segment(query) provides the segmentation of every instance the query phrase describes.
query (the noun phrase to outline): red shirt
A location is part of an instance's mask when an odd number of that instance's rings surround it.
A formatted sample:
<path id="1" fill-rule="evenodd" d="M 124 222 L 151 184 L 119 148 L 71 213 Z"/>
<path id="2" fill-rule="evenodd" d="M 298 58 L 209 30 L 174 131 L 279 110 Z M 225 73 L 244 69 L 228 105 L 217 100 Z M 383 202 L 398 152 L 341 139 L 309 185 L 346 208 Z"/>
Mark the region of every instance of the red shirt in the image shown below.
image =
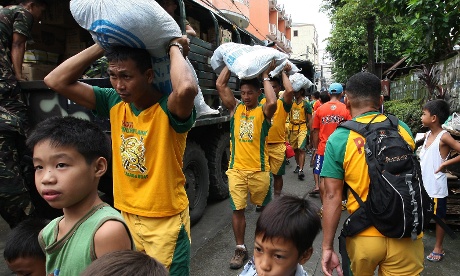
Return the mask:
<path id="1" fill-rule="evenodd" d="M 330 101 L 323 104 L 316 110 L 313 122 L 312 129 L 319 129 L 319 141 L 317 150 L 317 154 L 324 155 L 326 144 L 328 137 L 332 134 L 339 124 L 341 122 L 345 120 L 350 120 L 351 118 L 349 111 L 344 104 L 339 101 Z"/>
<path id="2" fill-rule="evenodd" d="M 316 112 L 316 111 L 322 104 L 323 103 L 319 100 L 316 100 L 313 106 L 313 111 Z"/>

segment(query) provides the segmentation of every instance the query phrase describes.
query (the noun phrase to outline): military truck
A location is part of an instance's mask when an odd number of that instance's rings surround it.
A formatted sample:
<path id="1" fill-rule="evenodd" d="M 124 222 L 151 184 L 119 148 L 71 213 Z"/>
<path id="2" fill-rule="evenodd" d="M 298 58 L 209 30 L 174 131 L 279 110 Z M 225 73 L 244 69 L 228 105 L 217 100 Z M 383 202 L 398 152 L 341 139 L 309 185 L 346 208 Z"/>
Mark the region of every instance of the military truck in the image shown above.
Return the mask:
<path id="1" fill-rule="evenodd" d="M 198 118 L 188 135 L 186 148 L 183 163 L 183 171 L 186 177 L 186 189 L 190 204 L 190 212 L 192 224 L 198 221 L 204 212 L 208 199 L 221 200 L 228 197 L 228 182 L 225 173 L 228 165 L 229 155 L 229 122 L 230 118 L 228 112 L 222 108 L 215 86 L 216 76 L 211 67 L 209 62 L 215 48 L 224 42 L 230 41 L 252 45 L 264 43 L 246 31 L 237 27 L 224 17 L 191 0 L 178 0 L 177 15 L 180 19 L 182 30 L 185 30 L 184 19 L 188 20 L 197 33 L 197 37 L 190 37 L 191 49 L 188 57 L 196 71 L 202 92 L 208 105 L 220 111 L 218 115 L 203 116 Z M 108 120 L 103 120 L 95 117 L 92 112 L 72 102 L 48 88 L 43 81 L 43 77 L 56 66 L 59 62 L 93 44 L 91 37 L 88 32 L 77 25 L 70 13 L 69 6 L 69 1 L 56 1 L 51 2 L 42 22 L 33 32 L 35 43 L 28 43 L 24 67 L 24 75 L 30 79 L 20 83 L 21 89 L 28 101 L 30 113 L 30 121 L 32 126 L 50 116 L 75 116 L 91 120 L 102 126 L 109 135 L 110 129 L 110 124 Z M 108 172 L 101 182 L 99 189 L 105 201 L 113 203 L 111 172 Z M 34 194 L 33 198 L 40 214 L 49 217 L 55 216 L 56 212 L 49 209 L 46 204 L 38 195 Z M 103 87 L 111 87 L 109 79 L 98 77 L 81 79 L 86 83 Z M 239 86 L 238 79 L 232 75 L 229 85 L 235 92 Z M 31 187 L 32 193 L 37 192 Z"/>
<path id="2" fill-rule="evenodd" d="M 197 74 L 201 90 L 208 105 L 220 111 L 217 115 L 199 117 L 188 135 L 186 148 L 183 161 L 183 171 L 186 177 L 186 189 L 190 204 L 190 214 L 192 224 L 196 223 L 204 213 L 208 200 L 222 200 L 229 196 L 226 173 L 230 153 L 229 148 L 229 112 L 222 107 L 215 85 L 217 77 L 210 65 L 210 59 L 215 49 L 222 43 L 231 41 L 251 45 L 264 45 L 263 41 L 235 25 L 222 14 L 192 0 L 177 0 L 178 6 L 176 13 L 181 30 L 185 30 L 185 18 L 198 34 L 195 38 L 190 36 L 191 50 L 188 56 Z M 97 122 L 109 135 L 111 122 L 94 117 L 91 111 L 79 106 L 48 88 L 43 81 L 44 76 L 60 62 L 84 49 L 94 43 L 87 31 L 78 26 L 70 13 L 68 0 L 51 0 L 50 5 L 41 23 L 33 32 L 34 43 L 28 43 L 23 72 L 30 80 L 20 83 L 21 89 L 28 101 L 30 109 L 30 121 L 32 126 L 50 116 L 76 116 Z M 39 214 L 51 218 L 57 215 L 37 193 L 32 184 L 30 189 Z M 113 204 L 111 171 L 109 171 L 101 181 L 99 189 L 104 200 Z M 86 83 L 103 87 L 111 87 L 109 79 L 104 76 L 106 68 L 91 68 L 99 72 L 99 76 L 81 79 Z M 239 80 L 232 74 L 229 85 L 238 97 Z M 309 67 L 304 73 L 312 71 Z"/>

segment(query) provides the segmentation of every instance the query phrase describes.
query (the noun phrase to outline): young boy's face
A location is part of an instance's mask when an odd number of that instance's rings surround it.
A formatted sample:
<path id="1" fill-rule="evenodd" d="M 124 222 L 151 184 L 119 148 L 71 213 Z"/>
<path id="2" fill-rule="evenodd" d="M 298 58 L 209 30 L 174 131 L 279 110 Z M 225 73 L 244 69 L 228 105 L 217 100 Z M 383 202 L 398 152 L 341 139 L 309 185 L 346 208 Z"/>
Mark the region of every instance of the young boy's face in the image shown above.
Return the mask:
<path id="1" fill-rule="evenodd" d="M 258 276 L 294 276 L 297 268 L 297 264 L 303 264 L 311 257 L 312 251 L 311 249 L 299 256 L 298 250 L 293 242 L 289 240 L 289 241 L 282 238 L 275 238 L 263 240 L 262 242 L 263 234 L 260 234 L 255 237 L 254 252 L 254 260 L 256 269 Z"/>
<path id="2" fill-rule="evenodd" d="M 97 197 L 97 187 L 99 178 L 101 175 L 101 171 L 106 169 L 100 167 L 100 160 L 105 158 L 98 158 L 90 164 L 87 163 L 82 155 L 73 147 L 69 146 L 57 147 L 50 144 L 49 140 L 44 140 L 35 145 L 33 155 L 33 160 L 35 171 L 35 181 L 36 187 L 41 196 L 46 200 L 51 207 L 59 209 L 80 206 L 86 202 L 94 201 Z"/>
<path id="3" fill-rule="evenodd" d="M 433 117 L 428 110 L 424 109 L 423 111 L 422 109 L 421 122 L 424 127 L 425 127 L 429 126 L 433 121 Z"/>
<path id="4" fill-rule="evenodd" d="M 36 257 L 19 257 L 10 261 L 6 261 L 8 267 L 14 275 L 21 276 L 46 276 L 46 263 L 45 259 Z"/>

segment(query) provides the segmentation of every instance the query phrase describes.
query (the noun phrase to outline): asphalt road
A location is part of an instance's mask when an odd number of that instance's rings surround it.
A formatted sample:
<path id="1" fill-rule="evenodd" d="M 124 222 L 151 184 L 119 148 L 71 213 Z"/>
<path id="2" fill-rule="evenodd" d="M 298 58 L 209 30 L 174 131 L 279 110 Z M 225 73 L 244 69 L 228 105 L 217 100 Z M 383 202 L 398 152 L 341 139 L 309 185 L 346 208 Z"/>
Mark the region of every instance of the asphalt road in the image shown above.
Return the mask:
<path id="1" fill-rule="evenodd" d="M 191 258 L 191 275 L 209 276 L 228 275 L 238 275 L 241 270 L 233 270 L 229 269 L 229 262 L 233 254 L 235 245 L 233 233 L 231 226 L 231 211 L 228 199 L 220 202 L 210 202 L 202 219 L 195 225 L 191 228 L 192 235 Z M 442 261 L 438 263 L 425 262 L 425 269 L 421 275 L 460 275 L 460 263 L 459 261 L 460 239 L 453 240 L 446 236 L 444 244 L 446 255 Z M 292 172 L 295 166 L 292 163 L 295 160 L 291 159 L 291 163 L 286 170 L 283 192 L 302 196 L 313 187 L 313 177 L 309 168 L 305 168 L 306 176 L 305 181 L 299 181 L 296 175 Z M 314 251 L 312 257 L 304 266 L 309 275 L 322 275 L 320 259 L 321 257 L 321 232 L 314 241 Z M 253 205 L 249 204 L 246 213 L 247 224 L 245 241 L 251 256 L 253 248 L 255 225 L 259 213 L 256 213 Z M 435 243 L 433 231 L 427 230 L 424 236 L 425 255 L 429 254 Z M 5 237 L 9 230 L 5 222 L 0 218 L 0 248 L 3 252 Z M 4 262 L 0 262 L 0 275 L 11 275 Z M 316 197 L 309 197 L 314 203 L 320 206 L 320 200 Z M 342 212 L 342 222 L 347 216 L 347 212 Z M 460 232 L 456 234 L 460 236 Z"/>

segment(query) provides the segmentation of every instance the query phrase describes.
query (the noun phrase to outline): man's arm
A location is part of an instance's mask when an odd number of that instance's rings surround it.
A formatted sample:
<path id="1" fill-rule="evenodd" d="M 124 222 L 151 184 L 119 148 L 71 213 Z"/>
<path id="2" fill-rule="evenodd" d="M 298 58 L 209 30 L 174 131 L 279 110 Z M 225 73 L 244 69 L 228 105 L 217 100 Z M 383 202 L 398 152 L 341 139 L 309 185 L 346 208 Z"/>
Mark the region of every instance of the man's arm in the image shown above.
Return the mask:
<path id="1" fill-rule="evenodd" d="M 216 83 L 216 87 L 223 104 L 230 112 L 230 115 L 233 115 L 234 112 L 237 104 L 237 101 L 232 91 L 228 86 L 228 82 L 230 78 L 231 74 L 231 73 L 227 66 L 225 66 L 218 77 Z"/>
<path id="2" fill-rule="evenodd" d="M 262 76 L 263 80 L 264 78 L 263 84 L 266 101 L 263 106 L 263 111 L 265 115 L 265 117 L 270 121 L 276 111 L 277 107 L 277 102 L 278 98 L 274 91 L 272 86 L 269 80 L 269 74 L 275 67 L 275 63 L 276 62 L 272 61 L 267 69 L 263 71 Z M 268 79 L 267 81 L 264 79 Z"/>
<path id="3" fill-rule="evenodd" d="M 283 95 L 284 102 L 288 104 L 292 104 L 293 103 L 294 91 L 291 83 L 288 76 L 287 76 L 286 72 L 289 72 L 291 69 L 291 67 L 289 63 L 287 63 L 283 70 L 281 74 L 282 76 L 282 81 L 285 91 Z"/>
<path id="4" fill-rule="evenodd" d="M 126 228 L 121 222 L 114 220 L 109 220 L 103 224 L 96 232 L 94 237 L 94 241 L 95 253 L 98 258 L 108 253 L 116 251 L 125 250 L 131 250 L 131 240 L 128 233 Z"/>
<path id="5" fill-rule="evenodd" d="M 96 109 L 96 100 L 92 86 L 78 81 L 84 72 L 90 65 L 104 54 L 104 50 L 96 44 L 92 46 L 66 60 L 45 77 L 44 83 L 53 90 L 74 102 L 91 110 Z"/>
<path id="6" fill-rule="evenodd" d="M 14 73 L 17 80 L 24 80 L 22 74 L 22 66 L 24 57 L 26 41 L 27 41 L 27 37 L 19 33 L 15 32 L 13 34 L 11 52 L 11 58 L 13 66 Z"/>
<path id="7" fill-rule="evenodd" d="M 323 228 L 322 255 L 322 267 L 324 275 L 332 275 L 333 270 L 337 269 L 338 276 L 343 274 L 337 254 L 334 250 L 333 246 L 336 232 L 342 211 L 341 206 L 343 185 L 343 180 L 339 179 L 325 177 L 324 180 L 324 185 L 320 186 L 322 198 L 323 208 L 322 226 Z"/>
<path id="8" fill-rule="evenodd" d="M 194 99 L 198 92 L 198 85 L 196 79 L 191 70 L 193 70 L 188 63 L 177 46 L 172 46 L 169 50 L 171 65 L 170 74 L 173 91 L 168 98 L 168 108 L 172 114 L 183 120 L 189 118 L 194 106 Z M 188 38 L 185 36 L 171 40 L 171 43 L 178 42 L 184 47 L 184 54 L 187 54 L 189 50 Z"/>

